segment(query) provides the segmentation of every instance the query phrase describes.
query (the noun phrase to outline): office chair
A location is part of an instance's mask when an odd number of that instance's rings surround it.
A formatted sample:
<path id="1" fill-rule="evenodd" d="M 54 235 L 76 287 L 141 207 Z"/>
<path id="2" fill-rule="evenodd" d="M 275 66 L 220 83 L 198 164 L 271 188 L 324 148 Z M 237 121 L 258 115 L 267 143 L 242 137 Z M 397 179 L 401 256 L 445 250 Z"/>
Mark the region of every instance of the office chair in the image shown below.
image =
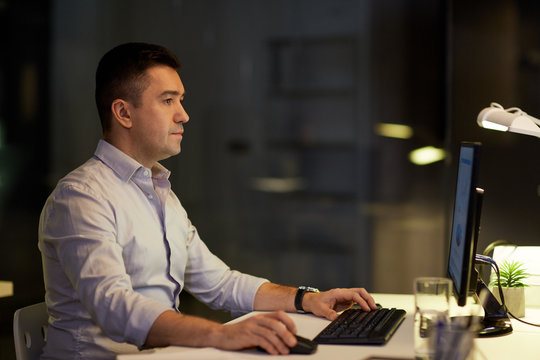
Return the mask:
<path id="1" fill-rule="evenodd" d="M 39 359 L 43 348 L 46 342 L 46 334 L 48 322 L 48 314 L 45 302 L 32 305 L 16 310 L 14 314 L 14 322 L 13 326 L 15 350 L 17 360 L 35 360 Z"/>

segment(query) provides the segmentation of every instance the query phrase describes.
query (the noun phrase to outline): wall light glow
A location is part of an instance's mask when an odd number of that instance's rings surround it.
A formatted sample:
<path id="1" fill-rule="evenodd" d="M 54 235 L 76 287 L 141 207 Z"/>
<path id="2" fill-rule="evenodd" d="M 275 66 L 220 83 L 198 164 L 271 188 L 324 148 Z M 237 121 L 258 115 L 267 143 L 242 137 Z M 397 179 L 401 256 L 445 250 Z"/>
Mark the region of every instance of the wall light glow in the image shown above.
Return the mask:
<path id="1" fill-rule="evenodd" d="M 266 192 L 280 193 L 284 193 L 298 191 L 303 189 L 303 180 L 300 178 L 275 178 L 267 177 L 265 178 L 254 178 L 251 183 L 251 187 L 256 190 Z"/>
<path id="2" fill-rule="evenodd" d="M 425 165 L 433 163 L 439 161 L 443 160 L 446 156 L 445 150 L 431 146 L 428 146 L 413 150 L 409 154 L 409 159 L 413 164 L 418 165 Z"/>
<path id="3" fill-rule="evenodd" d="M 379 123 L 375 125 L 375 131 L 378 135 L 386 137 L 396 138 L 403 139 L 407 139 L 411 138 L 413 134 L 413 130 L 410 126 L 406 125 L 399 124 L 385 123 Z"/>

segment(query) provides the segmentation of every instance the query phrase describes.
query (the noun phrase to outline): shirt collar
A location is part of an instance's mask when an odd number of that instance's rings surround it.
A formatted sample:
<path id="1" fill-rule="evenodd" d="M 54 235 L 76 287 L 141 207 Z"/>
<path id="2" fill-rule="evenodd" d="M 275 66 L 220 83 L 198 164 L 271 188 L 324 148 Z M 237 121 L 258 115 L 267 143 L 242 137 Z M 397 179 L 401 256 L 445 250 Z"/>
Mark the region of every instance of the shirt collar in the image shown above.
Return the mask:
<path id="1" fill-rule="evenodd" d="M 126 182 L 130 180 L 135 174 L 137 170 L 144 167 L 134 159 L 103 139 L 100 139 L 95 152 L 94 155 L 118 174 L 121 179 Z M 161 164 L 157 163 L 151 170 L 155 178 L 167 179 L 170 175 L 170 171 Z"/>

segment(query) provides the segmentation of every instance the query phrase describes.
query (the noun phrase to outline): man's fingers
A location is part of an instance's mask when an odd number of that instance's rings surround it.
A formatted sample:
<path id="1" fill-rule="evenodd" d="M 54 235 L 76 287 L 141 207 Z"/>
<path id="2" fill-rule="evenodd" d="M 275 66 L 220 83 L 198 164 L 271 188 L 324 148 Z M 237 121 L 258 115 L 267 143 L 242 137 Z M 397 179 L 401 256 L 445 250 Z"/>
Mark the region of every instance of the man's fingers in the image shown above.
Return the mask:
<path id="1" fill-rule="evenodd" d="M 327 319 L 331 321 L 335 320 L 338 316 L 337 312 L 335 310 L 328 308 L 326 308 L 324 313 L 322 315 Z"/>
<path id="2" fill-rule="evenodd" d="M 289 348 L 278 335 L 277 333 L 268 328 L 264 326 L 259 326 L 254 329 L 254 334 L 259 336 L 257 340 L 258 345 L 271 354 L 289 354 Z"/>
<path id="3" fill-rule="evenodd" d="M 297 341 L 294 335 L 296 332 L 296 328 L 294 323 L 291 318 L 287 316 L 284 312 L 276 312 L 274 313 L 266 314 L 259 316 L 253 320 L 257 322 L 257 326 L 254 331 L 258 335 L 265 339 L 270 344 L 261 344 L 262 347 L 270 353 L 274 353 L 269 347 L 276 349 L 278 353 L 285 354 L 289 353 L 289 347 L 296 345 Z"/>
<path id="4" fill-rule="evenodd" d="M 377 307 L 375 302 L 371 295 L 363 288 L 353 288 L 351 289 L 339 289 L 341 292 L 341 299 L 337 299 L 337 304 L 350 301 L 357 303 L 364 311 L 368 311 L 376 309 Z"/>
<path id="5" fill-rule="evenodd" d="M 334 289 L 321 294 L 327 300 L 320 299 L 334 310 L 340 311 L 350 307 L 353 303 L 357 303 L 364 311 L 368 311 L 376 309 L 377 307 L 373 298 L 364 288 L 354 288 L 350 289 Z M 328 318 L 325 312 L 324 314 L 319 314 Z"/>
<path id="6" fill-rule="evenodd" d="M 290 332 L 294 334 L 297 332 L 295 324 L 291 317 L 290 317 L 283 311 L 278 311 L 273 313 L 281 323 L 283 323 Z"/>
<path id="7" fill-rule="evenodd" d="M 372 309 L 371 307 L 365 299 L 360 296 L 361 295 L 356 294 L 354 301 L 365 311 L 371 311 Z"/>
<path id="8" fill-rule="evenodd" d="M 291 318 L 287 316 L 284 312 L 276 312 L 271 314 L 268 316 L 263 316 L 262 319 L 264 326 L 271 330 L 275 334 L 288 346 L 292 346 L 296 345 L 296 338 L 294 335 L 296 332 L 296 328 L 294 323 Z"/>
<path id="9" fill-rule="evenodd" d="M 368 293 L 366 289 L 362 288 L 357 288 L 359 289 L 356 289 L 361 298 L 363 299 L 371 311 L 377 308 L 375 301 L 372 296 Z"/>
<path id="10" fill-rule="evenodd" d="M 354 302 L 358 304 L 362 309 L 362 310 L 367 311 L 375 310 L 377 307 L 374 301 L 368 300 L 365 299 L 358 295 L 354 297 Z"/>
<path id="11" fill-rule="evenodd" d="M 280 354 L 279 350 L 268 340 L 263 336 L 259 336 L 257 342 L 259 347 L 263 349 L 268 353 L 272 355 L 276 355 Z"/>

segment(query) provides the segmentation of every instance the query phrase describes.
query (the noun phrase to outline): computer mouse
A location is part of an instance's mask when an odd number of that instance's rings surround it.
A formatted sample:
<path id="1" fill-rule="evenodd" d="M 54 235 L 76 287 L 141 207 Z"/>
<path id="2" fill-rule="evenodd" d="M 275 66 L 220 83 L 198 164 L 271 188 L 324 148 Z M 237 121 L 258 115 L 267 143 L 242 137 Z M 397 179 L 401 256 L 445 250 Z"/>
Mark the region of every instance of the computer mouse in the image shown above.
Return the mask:
<path id="1" fill-rule="evenodd" d="M 314 353 L 317 349 L 318 344 L 315 342 L 298 335 L 295 335 L 297 340 L 297 344 L 294 347 L 290 348 L 291 355 L 292 354 L 310 354 Z"/>
<path id="2" fill-rule="evenodd" d="M 305 338 L 298 335 L 295 335 L 297 340 L 297 344 L 294 347 L 290 348 L 290 353 L 293 354 L 310 354 L 314 353 L 317 349 L 318 344 L 315 342 L 311 340 Z M 261 347 L 257 347 L 257 350 L 263 352 L 267 352 Z"/>

